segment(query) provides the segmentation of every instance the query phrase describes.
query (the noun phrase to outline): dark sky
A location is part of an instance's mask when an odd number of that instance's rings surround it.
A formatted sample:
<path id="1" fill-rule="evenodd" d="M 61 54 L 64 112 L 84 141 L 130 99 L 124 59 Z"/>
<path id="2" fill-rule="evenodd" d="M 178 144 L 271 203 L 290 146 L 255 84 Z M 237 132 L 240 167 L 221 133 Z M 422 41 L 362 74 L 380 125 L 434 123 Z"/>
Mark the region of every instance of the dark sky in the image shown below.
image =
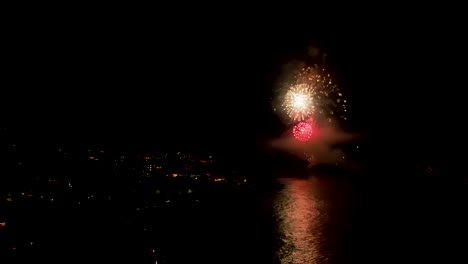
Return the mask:
<path id="1" fill-rule="evenodd" d="M 245 75 L 243 67 L 238 67 L 239 60 L 232 60 L 237 51 L 231 51 L 236 45 L 231 38 L 238 38 L 228 33 L 216 34 L 215 29 L 207 29 L 200 25 L 182 29 L 123 27 L 111 24 L 106 27 L 93 26 L 87 27 L 58 27 L 48 30 L 33 28 L 10 41 L 10 66 L 8 70 L 10 91 L 4 99 L 8 105 L 7 116 L 11 117 L 13 123 L 29 136 L 57 141 L 110 142 L 114 144 L 182 145 L 215 146 L 236 141 L 235 131 L 242 130 L 246 122 L 244 113 L 251 110 L 241 94 L 254 88 L 238 86 L 246 82 L 239 80 Z"/>
<path id="2" fill-rule="evenodd" d="M 197 22 L 193 20 L 176 23 L 147 25 L 105 22 L 94 24 L 55 25 L 46 27 L 30 24 L 12 29 L 7 42 L 3 88 L 2 105 L 4 120 L 32 140 L 87 142 L 108 142 L 114 144 L 175 145 L 244 150 L 254 147 L 255 137 L 275 135 L 282 128 L 270 108 L 271 89 L 280 72 L 281 66 L 292 60 L 310 60 L 305 54 L 309 45 L 315 45 L 328 54 L 327 65 L 349 97 L 356 130 L 374 133 L 389 142 L 416 142 L 424 146 L 429 139 L 436 145 L 449 135 L 447 131 L 456 122 L 448 121 L 458 104 L 451 104 L 460 83 L 450 76 L 455 75 L 460 32 L 448 22 L 443 24 L 429 18 L 408 23 L 392 23 L 369 17 L 358 22 L 351 20 L 340 23 L 318 23 L 316 27 L 306 19 L 241 25 L 232 21 L 216 23 L 212 21 Z"/>

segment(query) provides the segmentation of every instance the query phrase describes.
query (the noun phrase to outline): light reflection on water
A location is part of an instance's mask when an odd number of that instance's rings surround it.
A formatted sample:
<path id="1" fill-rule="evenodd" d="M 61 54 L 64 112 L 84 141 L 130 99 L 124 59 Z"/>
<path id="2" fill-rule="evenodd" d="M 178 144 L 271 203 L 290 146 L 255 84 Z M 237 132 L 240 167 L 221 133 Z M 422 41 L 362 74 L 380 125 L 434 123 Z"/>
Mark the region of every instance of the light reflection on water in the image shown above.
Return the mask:
<path id="1" fill-rule="evenodd" d="M 307 179 L 283 179 L 284 187 L 278 194 L 274 206 L 274 210 L 275 216 L 278 222 L 278 231 L 282 242 L 277 254 L 278 262 L 282 264 L 302 264 L 329 263 L 329 259 L 324 248 L 325 240 L 323 233 L 323 227 L 328 220 L 326 202 L 320 199 L 317 180 L 313 178 Z"/>

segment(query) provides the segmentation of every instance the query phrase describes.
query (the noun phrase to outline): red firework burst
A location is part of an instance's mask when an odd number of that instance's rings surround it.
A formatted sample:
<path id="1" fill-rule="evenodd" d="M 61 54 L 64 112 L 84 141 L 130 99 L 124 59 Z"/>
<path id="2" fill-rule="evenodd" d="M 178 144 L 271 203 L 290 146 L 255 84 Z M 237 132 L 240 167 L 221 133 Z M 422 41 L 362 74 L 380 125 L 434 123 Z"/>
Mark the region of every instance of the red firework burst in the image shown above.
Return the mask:
<path id="1" fill-rule="evenodd" d="M 296 139 L 300 141 L 306 141 L 310 139 L 312 135 L 313 131 L 313 128 L 311 124 L 307 122 L 299 122 L 293 129 L 293 134 Z"/>

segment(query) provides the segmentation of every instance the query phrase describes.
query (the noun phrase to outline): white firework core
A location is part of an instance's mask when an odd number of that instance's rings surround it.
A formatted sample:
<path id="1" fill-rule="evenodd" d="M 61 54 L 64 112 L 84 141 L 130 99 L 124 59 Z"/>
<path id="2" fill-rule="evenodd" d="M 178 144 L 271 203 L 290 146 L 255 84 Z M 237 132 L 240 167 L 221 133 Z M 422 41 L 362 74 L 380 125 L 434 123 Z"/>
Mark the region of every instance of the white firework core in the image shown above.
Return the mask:
<path id="1" fill-rule="evenodd" d="M 313 100 L 313 92 L 308 85 L 303 84 L 297 85 L 293 87 L 286 93 L 284 105 L 286 111 L 290 118 L 294 120 L 300 121 L 310 117 L 314 109 Z"/>

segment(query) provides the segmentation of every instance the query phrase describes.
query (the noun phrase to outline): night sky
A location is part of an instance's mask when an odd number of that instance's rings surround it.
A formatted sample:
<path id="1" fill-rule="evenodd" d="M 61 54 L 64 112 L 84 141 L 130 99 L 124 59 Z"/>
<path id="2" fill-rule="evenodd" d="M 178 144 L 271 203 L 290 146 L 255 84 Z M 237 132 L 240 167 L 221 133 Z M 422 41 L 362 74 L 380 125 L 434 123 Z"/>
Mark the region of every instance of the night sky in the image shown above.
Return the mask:
<path id="1" fill-rule="evenodd" d="M 21 135 L 31 141 L 52 142 L 91 142 L 162 147 L 180 146 L 240 151 L 253 150 L 256 137 L 271 137 L 281 133 L 283 127 L 272 112 L 270 104 L 271 90 L 284 64 L 292 60 L 312 61 L 307 55 L 307 49 L 312 45 L 327 53 L 327 67 L 350 99 L 352 127 L 357 132 L 375 135 L 379 142 L 388 146 L 427 146 L 429 141 L 432 149 L 445 146 L 449 131 L 461 121 L 453 115 L 461 105 L 453 103 L 460 84 L 452 75 L 456 75 L 458 30 L 448 23 L 435 25 L 418 20 L 412 23 L 393 24 L 371 18 L 343 23 L 325 23 L 316 26 L 303 19 L 288 22 L 264 23 L 247 26 L 231 23 L 191 22 L 155 25 L 102 23 L 98 25 L 86 25 L 42 27 L 31 25 L 11 32 L 11 37 L 7 39 L 5 81 L 2 98 L 2 114 L 8 127 L 16 127 Z"/>

